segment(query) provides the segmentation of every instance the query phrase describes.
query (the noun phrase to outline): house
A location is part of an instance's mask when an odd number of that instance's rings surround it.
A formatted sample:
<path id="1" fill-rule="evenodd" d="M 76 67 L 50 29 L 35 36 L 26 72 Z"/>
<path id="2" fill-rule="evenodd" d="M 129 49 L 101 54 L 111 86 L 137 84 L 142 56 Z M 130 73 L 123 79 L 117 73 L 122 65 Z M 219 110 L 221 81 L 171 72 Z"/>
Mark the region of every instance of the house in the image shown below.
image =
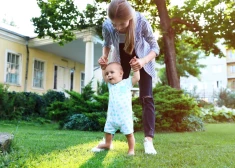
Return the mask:
<path id="1" fill-rule="evenodd" d="M 217 94 L 221 88 L 226 88 L 227 86 L 227 79 L 226 62 L 226 58 L 220 58 L 213 56 L 215 55 L 211 55 L 203 58 L 199 60 L 200 64 L 206 65 L 206 67 L 202 69 L 199 78 L 194 77 L 190 76 L 189 78 L 183 77 L 180 78 L 181 88 L 186 90 L 199 96 L 199 99 L 202 99 L 206 101 L 213 102 L 215 101 Z"/>
<path id="2" fill-rule="evenodd" d="M 227 50 L 226 51 L 226 56 L 227 70 L 228 86 L 228 88 L 232 89 L 230 90 L 235 90 L 235 50 L 229 49 Z"/>
<path id="3" fill-rule="evenodd" d="M 83 88 L 93 77 L 94 71 L 98 65 L 98 59 L 102 53 L 102 42 L 93 29 L 88 29 L 81 31 L 75 31 L 76 40 L 66 44 L 64 46 L 60 46 L 51 39 L 47 38 L 41 39 L 34 37 L 30 37 L 11 30 L 8 28 L 0 26 L 0 83 L 7 84 L 10 91 L 24 92 L 34 92 L 42 94 L 51 89 L 58 91 L 63 91 L 64 89 L 78 91 L 76 92 L 81 92 Z"/>
<path id="4" fill-rule="evenodd" d="M 225 89 L 226 88 L 231 90 L 235 90 L 235 50 L 229 49 L 221 45 L 219 45 L 219 46 L 226 57 L 218 58 L 217 56 L 211 55 L 199 60 L 200 63 L 207 66 L 202 70 L 202 72 L 199 78 L 192 77 L 186 78 L 184 77 L 180 79 L 181 84 L 181 88 L 182 88 L 192 93 L 193 92 L 199 96 L 199 99 L 203 99 L 203 100 L 211 102 L 215 102 L 218 95 L 221 89 Z"/>

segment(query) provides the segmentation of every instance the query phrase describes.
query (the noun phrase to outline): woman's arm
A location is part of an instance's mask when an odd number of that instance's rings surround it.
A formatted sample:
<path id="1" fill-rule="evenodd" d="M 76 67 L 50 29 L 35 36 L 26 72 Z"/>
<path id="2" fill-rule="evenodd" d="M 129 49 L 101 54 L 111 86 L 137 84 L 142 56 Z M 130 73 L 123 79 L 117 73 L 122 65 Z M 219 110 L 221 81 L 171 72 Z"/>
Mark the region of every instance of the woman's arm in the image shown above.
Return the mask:
<path id="1" fill-rule="evenodd" d="M 156 53 L 154 51 L 150 51 L 150 53 L 144 57 L 142 58 L 137 59 L 135 62 L 130 61 L 130 65 L 134 71 L 140 70 L 141 68 L 145 66 L 145 65 L 156 57 Z"/>
<path id="2" fill-rule="evenodd" d="M 104 69 L 106 68 L 108 61 L 108 57 L 110 50 L 110 48 L 108 47 L 103 47 L 103 54 L 98 60 L 98 62 L 101 67 L 101 69 L 105 70 Z"/>

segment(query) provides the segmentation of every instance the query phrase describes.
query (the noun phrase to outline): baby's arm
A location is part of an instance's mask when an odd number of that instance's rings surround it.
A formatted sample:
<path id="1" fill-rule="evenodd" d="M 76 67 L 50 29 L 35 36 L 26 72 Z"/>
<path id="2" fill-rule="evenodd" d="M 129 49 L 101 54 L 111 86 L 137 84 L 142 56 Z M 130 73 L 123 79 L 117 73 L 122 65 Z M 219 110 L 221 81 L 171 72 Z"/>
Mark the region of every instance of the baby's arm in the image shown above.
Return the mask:
<path id="1" fill-rule="evenodd" d="M 105 67 L 101 67 L 102 71 L 103 80 L 107 83 L 108 82 L 105 77 L 105 73 L 106 65 Z"/>
<path id="2" fill-rule="evenodd" d="M 132 82 L 133 87 L 140 79 L 140 75 L 139 70 L 137 71 L 136 71 L 133 73 Z"/>
<path id="3" fill-rule="evenodd" d="M 131 69 L 135 72 L 133 73 L 132 82 L 133 87 L 140 79 L 140 74 L 139 70 L 134 71 L 134 69 L 133 68 Z M 135 63 L 133 62 L 137 61 L 137 59 L 135 56 L 130 62 L 131 63 Z"/>

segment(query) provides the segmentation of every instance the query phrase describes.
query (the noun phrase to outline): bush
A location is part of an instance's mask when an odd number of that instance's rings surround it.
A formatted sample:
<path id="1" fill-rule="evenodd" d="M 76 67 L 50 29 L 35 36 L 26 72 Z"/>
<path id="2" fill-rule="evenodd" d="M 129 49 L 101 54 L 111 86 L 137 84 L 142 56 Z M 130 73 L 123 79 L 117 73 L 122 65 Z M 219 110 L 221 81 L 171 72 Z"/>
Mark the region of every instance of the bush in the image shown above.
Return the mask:
<path id="1" fill-rule="evenodd" d="M 77 130 L 86 131 L 103 131 L 104 126 L 106 117 L 106 113 L 102 112 L 92 112 L 94 113 L 78 114 L 74 114 L 69 117 L 68 118 L 64 123 L 61 123 L 61 127 L 65 129 Z"/>
<path id="2" fill-rule="evenodd" d="M 195 99 L 191 97 L 187 94 L 187 95 L 181 90 L 177 90 L 168 86 L 159 85 L 155 85 L 157 86 L 153 89 L 153 94 L 155 106 L 156 114 L 156 119 L 155 126 L 157 131 L 192 131 L 203 130 L 204 128 L 202 122 L 203 121 L 199 118 L 200 110 Z M 142 126 L 142 112 L 140 104 L 137 100 L 134 100 L 133 104 L 133 112 L 134 110 L 136 116 L 140 119 L 138 123 L 139 124 L 135 124 L 135 129 L 139 130 Z"/>
<path id="3" fill-rule="evenodd" d="M 53 103 L 47 108 L 48 114 L 48 118 L 55 121 L 63 121 L 69 116 L 75 113 L 77 111 L 74 108 L 74 104 L 70 101 L 69 100 L 67 101 L 61 102 L 57 101 Z"/>
<path id="4" fill-rule="evenodd" d="M 60 102 L 64 102 L 66 99 L 65 94 L 62 92 L 60 92 L 52 90 L 48 90 L 42 97 L 45 103 L 45 107 L 47 107 L 54 102 L 58 101 Z"/>
<path id="5" fill-rule="evenodd" d="M 83 114 L 74 114 L 68 118 L 64 124 L 63 128 L 68 129 L 76 130 L 87 131 L 91 131 L 90 129 L 92 124 L 93 124 L 91 120 Z"/>
<path id="6" fill-rule="evenodd" d="M 7 91 L 9 87 L 6 85 L 4 85 L 0 83 L 0 119 L 9 119 L 9 114 L 12 110 L 13 112 L 13 102 L 10 98 L 8 94 L 8 91 Z"/>
<path id="7" fill-rule="evenodd" d="M 69 94 L 69 99 L 68 99 L 63 102 L 56 102 L 52 103 L 50 107 L 46 108 L 49 114 L 49 118 L 53 120 L 58 121 L 60 122 L 60 126 L 61 128 L 72 129 L 84 130 L 84 129 L 92 131 L 98 131 L 103 130 L 103 129 L 105 122 L 108 105 L 108 92 L 105 92 L 105 88 L 106 86 L 104 84 L 100 85 L 102 88 L 96 96 L 94 93 L 94 91 L 92 91 L 91 83 L 89 83 L 84 89 L 82 93 L 81 94 L 74 91 L 70 91 L 66 90 L 66 93 Z M 82 119 L 89 123 L 84 126 L 80 126 L 80 123 L 82 123 Z"/>
<path id="8" fill-rule="evenodd" d="M 217 105 L 220 107 L 224 106 L 228 108 L 233 108 L 234 110 L 235 106 L 235 93 L 234 91 L 230 91 L 227 89 L 220 89 L 219 94 L 218 92 L 218 96 Z"/>
<path id="9" fill-rule="evenodd" d="M 235 120 L 235 109 L 227 108 L 224 106 L 222 107 L 215 107 L 207 109 L 203 108 L 200 110 L 202 111 L 201 116 L 205 122 L 209 123 L 222 122 L 234 122 Z"/>
<path id="10" fill-rule="evenodd" d="M 211 108 L 215 106 L 211 103 L 207 102 L 203 100 L 199 100 L 197 101 L 198 103 L 198 107 L 209 108 Z"/>

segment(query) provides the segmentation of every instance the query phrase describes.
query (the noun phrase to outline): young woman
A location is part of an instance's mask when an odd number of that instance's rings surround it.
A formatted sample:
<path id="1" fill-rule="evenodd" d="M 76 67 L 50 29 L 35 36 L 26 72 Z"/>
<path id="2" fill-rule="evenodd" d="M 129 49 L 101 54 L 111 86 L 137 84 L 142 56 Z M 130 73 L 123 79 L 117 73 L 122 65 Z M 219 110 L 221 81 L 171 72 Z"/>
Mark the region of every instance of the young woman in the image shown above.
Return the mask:
<path id="1" fill-rule="evenodd" d="M 144 139 L 144 146 L 146 154 L 155 154 L 157 153 L 153 145 L 152 140 L 154 136 L 155 126 L 155 111 L 152 90 L 152 80 L 155 76 L 155 57 L 159 55 L 159 47 L 154 37 L 152 29 L 149 23 L 139 12 L 135 12 L 129 3 L 125 0 L 112 0 L 108 8 L 108 19 L 103 23 L 103 27 L 102 32 L 104 39 L 103 54 L 98 61 L 102 68 L 104 66 L 108 64 L 108 57 L 112 47 L 113 48 L 109 62 L 118 62 L 122 65 L 124 73 L 123 77 L 124 79 L 129 77 L 131 67 L 135 71 L 140 70 L 140 79 L 139 83 L 140 99 L 142 104 L 143 112 L 143 121 L 145 138 Z M 133 59 L 136 55 L 137 60 L 133 61 Z"/>

